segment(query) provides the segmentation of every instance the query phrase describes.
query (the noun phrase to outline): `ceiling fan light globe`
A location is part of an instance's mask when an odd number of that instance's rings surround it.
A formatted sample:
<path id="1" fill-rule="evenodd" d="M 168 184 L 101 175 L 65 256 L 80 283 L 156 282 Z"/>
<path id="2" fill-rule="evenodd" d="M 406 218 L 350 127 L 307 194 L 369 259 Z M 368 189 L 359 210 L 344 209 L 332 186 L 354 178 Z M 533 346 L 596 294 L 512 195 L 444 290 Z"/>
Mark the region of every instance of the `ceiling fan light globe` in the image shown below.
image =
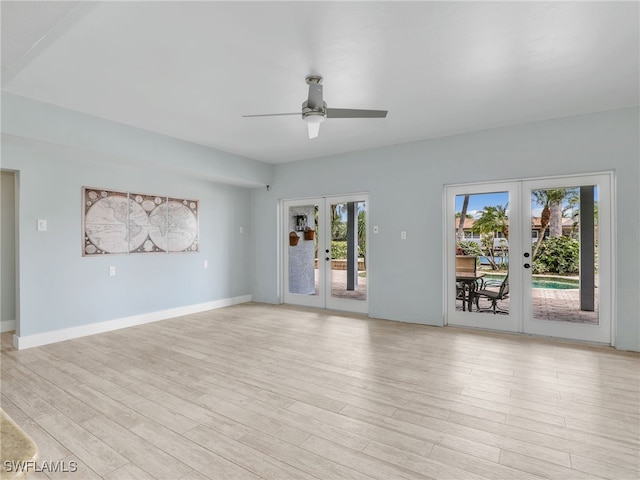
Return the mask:
<path id="1" fill-rule="evenodd" d="M 309 139 L 312 139 L 318 137 L 320 126 L 320 122 L 314 122 L 316 123 L 308 122 L 307 124 Z"/>
<path id="2" fill-rule="evenodd" d="M 325 119 L 325 118 L 324 114 L 320 113 L 308 113 L 304 118 L 305 121 L 310 124 L 318 124 L 322 123 Z"/>

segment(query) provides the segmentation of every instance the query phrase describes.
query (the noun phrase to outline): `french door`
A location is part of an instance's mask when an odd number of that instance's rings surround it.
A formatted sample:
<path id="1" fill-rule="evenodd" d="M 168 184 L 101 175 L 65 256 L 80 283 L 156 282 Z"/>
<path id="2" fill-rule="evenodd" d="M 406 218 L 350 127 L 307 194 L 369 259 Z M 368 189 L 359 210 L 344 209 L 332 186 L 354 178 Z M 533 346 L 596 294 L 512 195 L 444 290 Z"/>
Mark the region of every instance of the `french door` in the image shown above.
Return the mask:
<path id="1" fill-rule="evenodd" d="M 591 175 L 586 176 L 525 181 L 522 185 L 525 217 L 531 225 L 523 225 L 523 238 L 531 231 L 538 231 L 538 236 L 525 241 L 530 247 L 525 254 L 530 252 L 533 262 L 522 262 L 532 266 L 522 270 L 525 289 L 523 308 L 523 330 L 528 333 L 611 344 L 612 252 L 611 175 Z M 545 231 L 539 222 L 543 220 L 545 202 L 549 208 L 550 222 Z M 551 275 L 543 270 L 553 269 Z M 541 263 L 545 268 L 539 273 Z"/>
<path id="2" fill-rule="evenodd" d="M 448 324 L 541 335 L 611 344 L 612 279 L 611 174 L 594 174 L 507 182 L 449 186 L 446 190 L 446 243 L 447 247 L 446 316 Z M 474 273 L 469 272 L 468 257 L 475 259 Z"/>
<path id="3" fill-rule="evenodd" d="M 283 201 L 283 231 L 283 299 L 284 303 L 362 313 L 368 313 L 366 256 L 367 220 L 367 208 L 368 198 L 366 194 L 310 198 Z"/>
<path id="4" fill-rule="evenodd" d="M 520 198 L 519 185 L 515 182 L 454 186 L 447 187 L 447 264 L 448 268 L 447 291 L 447 320 L 449 324 L 513 332 L 521 331 L 521 295 L 516 294 L 521 288 L 523 272 L 511 259 L 520 259 L 523 254 L 523 245 L 517 238 L 522 217 L 514 214 L 519 208 Z M 480 301 L 479 290 L 494 290 L 498 292 L 505 278 L 509 283 L 508 302 L 497 300 L 496 307 L 501 309 L 499 314 L 493 314 L 493 308 Z M 476 275 L 470 278 L 461 264 L 461 257 L 472 257 Z M 481 220 L 481 213 L 486 211 L 485 220 Z"/>

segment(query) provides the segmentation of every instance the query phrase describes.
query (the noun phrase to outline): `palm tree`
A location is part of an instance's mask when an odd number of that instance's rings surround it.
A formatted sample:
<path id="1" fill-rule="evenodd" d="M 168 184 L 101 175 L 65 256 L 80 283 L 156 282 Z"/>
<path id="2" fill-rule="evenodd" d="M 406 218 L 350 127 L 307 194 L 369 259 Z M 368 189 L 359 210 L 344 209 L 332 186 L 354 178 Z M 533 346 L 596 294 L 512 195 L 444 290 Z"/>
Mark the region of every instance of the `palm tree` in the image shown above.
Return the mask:
<path id="1" fill-rule="evenodd" d="M 467 216 L 467 212 L 470 196 L 471 195 L 465 195 L 464 198 L 458 227 L 456 235 L 457 242 L 464 240 L 464 223 Z"/>
<path id="2" fill-rule="evenodd" d="M 532 260 L 536 258 L 540 246 L 543 240 L 545 232 L 549 227 L 549 234 L 553 237 L 558 237 L 562 236 L 562 203 L 565 198 L 572 189 L 564 188 L 559 189 L 539 190 L 532 190 L 532 197 L 538 205 L 543 206 L 540 220 L 541 226 L 537 241 L 533 251 Z"/>
<path id="3" fill-rule="evenodd" d="M 508 223 L 507 206 L 497 205 L 495 206 L 485 206 L 481 216 L 474 222 L 473 230 L 481 234 L 483 245 L 488 254 L 487 257 L 491 265 L 492 269 L 497 270 L 498 266 L 495 261 L 495 251 L 494 240 L 499 232 L 508 236 Z"/>
<path id="4" fill-rule="evenodd" d="M 366 214 L 364 209 L 362 210 L 358 211 L 358 243 L 361 254 L 366 257 Z M 363 203 L 363 209 L 365 208 Z"/>
<path id="5" fill-rule="evenodd" d="M 346 204 L 341 203 L 332 205 L 330 211 L 331 217 L 331 230 L 332 240 L 337 241 L 342 241 L 346 240 L 347 230 L 346 223 L 342 219 L 343 214 L 346 210 Z"/>
<path id="6" fill-rule="evenodd" d="M 568 190 L 564 200 L 564 205 L 562 211 L 562 218 L 572 218 L 572 223 L 570 236 L 577 239 L 579 224 L 579 207 L 580 199 L 579 188 L 573 188 Z"/>

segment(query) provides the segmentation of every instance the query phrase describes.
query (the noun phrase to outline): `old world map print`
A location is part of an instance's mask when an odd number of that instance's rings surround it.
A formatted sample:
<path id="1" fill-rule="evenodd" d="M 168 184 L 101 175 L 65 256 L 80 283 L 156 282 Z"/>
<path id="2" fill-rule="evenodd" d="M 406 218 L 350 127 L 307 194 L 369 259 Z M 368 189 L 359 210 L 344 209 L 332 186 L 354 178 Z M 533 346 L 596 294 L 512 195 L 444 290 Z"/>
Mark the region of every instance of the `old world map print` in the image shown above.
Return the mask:
<path id="1" fill-rule="evenodd" d="M 180 199 L 156 195 L 140 194 L 87 187 L 83 187 L 83 256 L 111 254 L 197 252 L 199 248 L 199 228 L 198 221 L 199 205 L 197 200 Z"/>

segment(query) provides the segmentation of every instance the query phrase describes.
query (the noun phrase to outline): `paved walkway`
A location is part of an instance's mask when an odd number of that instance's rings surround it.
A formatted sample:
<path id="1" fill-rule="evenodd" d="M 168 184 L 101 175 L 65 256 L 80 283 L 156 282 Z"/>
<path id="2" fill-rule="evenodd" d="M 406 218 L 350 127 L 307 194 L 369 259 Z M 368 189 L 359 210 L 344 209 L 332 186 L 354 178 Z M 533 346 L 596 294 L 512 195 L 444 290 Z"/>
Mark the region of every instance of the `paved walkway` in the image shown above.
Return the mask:
<path id="1" fill-rule="evenodd" d="M 533 318 L 543 320 L 559 321 L 598 325 L 598 298 L 596 292 L 596 308 L 594 312 L 584 311 L 580 310 L 580 289 L 559 290 L 555 289 L 533 289 Z"/>

